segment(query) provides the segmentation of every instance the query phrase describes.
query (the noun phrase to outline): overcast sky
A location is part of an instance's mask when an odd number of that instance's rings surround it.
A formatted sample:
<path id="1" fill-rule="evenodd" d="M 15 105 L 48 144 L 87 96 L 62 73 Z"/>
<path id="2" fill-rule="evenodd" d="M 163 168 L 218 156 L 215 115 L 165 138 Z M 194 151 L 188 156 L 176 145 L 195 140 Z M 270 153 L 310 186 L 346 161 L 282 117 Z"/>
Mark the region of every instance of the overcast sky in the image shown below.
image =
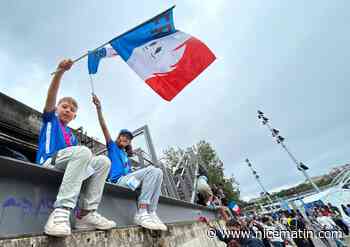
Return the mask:
<path id="1" fill-rule="evenodd" d="M 109 127 L 115 135 L 120 128 L 135 129 L 148 123 L 158 154 L 170 146 L 187 147 L 203 139 L 211 143 L 224 163 L 226 175 L 233 173 L 240 183 L 243 198 L 255 197 L 260 192 L 244 162 L 245 158 L 249 158 L 260 174 L 267 189 L 272 190 L 302 182 L 303 178 L 281 147 L 274 143 L 268 130 L 261 125 L 256 117 L 256 110 L 260 109 L 270 117 L 272 125 L 280 130 L 286 138 L 286 143 L 298 158 L 310 167 L 310 175 L 315 176 L 324 173 L 332 167 L 349 162 L 350 156 L 349 108 L 350 76 L 349 62 L 350 56 L 350 31 L 350 0 L 258 0 L 244 0 L 229 1 L 217 0 L 169 1 L 67 1 L 34 1 L 2 0 L 0 6 L 0 91 L 38 110 L 42 110 L 51 73 L 61 58 L 74 58 L 164 10 L 175 3 L 174 16 L 176 28 L 191 34 L 205 42 L 217 56 L 217 60 L 170 103 L 160 98 L 119 58 L 104 60 L 95 79 L 96 93 L 100 96 Z M 85 59 L 73 67 L 64 77 L 59 96 L 73 96 L 78 100 L 80 107 L 77 119 L 72 123 L 72 127 L 84 126 L 88 133 L 103 140 L 89 95 L 90 89 Z"/>

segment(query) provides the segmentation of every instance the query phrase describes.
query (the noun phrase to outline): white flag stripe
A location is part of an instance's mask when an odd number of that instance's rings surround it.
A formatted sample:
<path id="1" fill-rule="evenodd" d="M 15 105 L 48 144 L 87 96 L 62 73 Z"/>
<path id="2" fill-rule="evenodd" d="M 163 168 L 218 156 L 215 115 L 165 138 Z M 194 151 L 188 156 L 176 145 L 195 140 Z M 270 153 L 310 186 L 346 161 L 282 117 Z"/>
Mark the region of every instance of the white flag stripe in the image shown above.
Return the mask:
<path id="1" fill-rule="evenodd" d="M 129 58 L 126 62 L 143 80 L 149 79 L 158 73 L 168 73 L 175 69 L 174 65 L 176 65 L 182 57 L 185 51 L 186 46 L 183 46 L 179 49 L 175 49 L 192 37 L 190 35 L 181 31 L 178 31 L 174 33 L 163 37 L 158 39 L 152 40 L 145 44 L 141 46 L 135 48 Z"/>
<path id="2" fill-rule="evenodd" d="M 105 48 L 106 50 L 106 57 L 110 57 L 117 56 L 118 55 L 116 51 L 111 47 L 107 47 Z"/>

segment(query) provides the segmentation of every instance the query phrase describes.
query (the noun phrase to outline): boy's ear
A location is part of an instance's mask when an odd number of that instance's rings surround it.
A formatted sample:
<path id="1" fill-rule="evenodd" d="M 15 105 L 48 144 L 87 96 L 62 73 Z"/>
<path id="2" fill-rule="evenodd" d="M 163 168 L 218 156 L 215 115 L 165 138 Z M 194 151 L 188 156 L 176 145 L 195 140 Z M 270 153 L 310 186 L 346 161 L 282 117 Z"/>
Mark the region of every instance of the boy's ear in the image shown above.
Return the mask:
<path id="1" fill-rule="evenodd" d="M 77 114 L 75 112 L 73 119 L 74 120 L 76 118 Z"/>

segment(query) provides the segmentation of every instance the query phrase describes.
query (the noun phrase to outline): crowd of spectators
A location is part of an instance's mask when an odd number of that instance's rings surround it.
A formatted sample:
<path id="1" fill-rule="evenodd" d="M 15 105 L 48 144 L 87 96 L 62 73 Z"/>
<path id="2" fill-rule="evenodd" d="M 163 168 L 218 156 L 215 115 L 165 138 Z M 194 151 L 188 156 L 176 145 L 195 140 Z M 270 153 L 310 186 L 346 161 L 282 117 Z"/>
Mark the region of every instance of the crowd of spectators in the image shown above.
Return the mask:
<path id="1" fill-rule="evenodd" d="M 350 225 L 342 215 L 338 207 L 328 203 L 328 205 L 320 205 L 309 209 L 303 214 L 298 210 L 281 210 L 261 215 L 255 214 L 248 216 L 243 214 L 235 215 L 227 220 L 224 228 L 220 228 L 212 225 L 205 217 L 200 220 L 207 223 L 209 227 L 215 230 L 217 239 L 224 242 L 230 247 L 285 247 L 289 246 L 304 247 L 333 246 L 342 247 L 347 246 L 344 241 L 344 237 L 349 235 L 349 229 Z"/>

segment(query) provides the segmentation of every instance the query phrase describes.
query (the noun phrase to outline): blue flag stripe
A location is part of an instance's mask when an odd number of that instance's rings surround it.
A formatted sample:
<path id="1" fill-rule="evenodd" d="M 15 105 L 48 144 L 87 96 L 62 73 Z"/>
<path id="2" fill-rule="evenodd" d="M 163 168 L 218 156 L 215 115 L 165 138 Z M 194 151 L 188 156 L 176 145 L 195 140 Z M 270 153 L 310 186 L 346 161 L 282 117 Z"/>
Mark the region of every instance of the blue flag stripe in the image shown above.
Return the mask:
<path id="1" fill-rule="evenodd" d="M 123 59 L 125 61 L 127 61 L 135 48 L 140 46 L 150 41 L 176 32 L 173 19 L 173 7 L 167 11 L 159 15 L 158 15 L 142 25 L 139 26 L 131 31 L 124 34 L 110 41 L 110 45 L 114 48 Z"/>
<path id="2" fill-rule="evenodd" d="M 89 52 L 88 55 L 88 68 L 89 74 L 96 74 L 98 69 L 98 68 L 101 58 L 105 57 L 107 53 L 106 48 L 102 48 L 94 52 Z"/>

